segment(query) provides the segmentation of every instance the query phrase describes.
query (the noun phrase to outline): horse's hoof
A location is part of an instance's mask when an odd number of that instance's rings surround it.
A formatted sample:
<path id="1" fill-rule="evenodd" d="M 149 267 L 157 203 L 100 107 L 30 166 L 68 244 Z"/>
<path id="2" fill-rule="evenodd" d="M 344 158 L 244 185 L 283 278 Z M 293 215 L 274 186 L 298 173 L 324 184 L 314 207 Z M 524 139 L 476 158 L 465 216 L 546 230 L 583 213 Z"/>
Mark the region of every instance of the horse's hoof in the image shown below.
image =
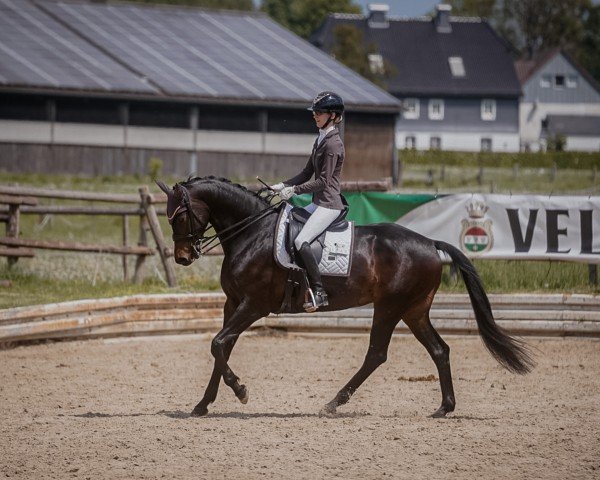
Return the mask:
<path id="1" fill-rule="evenodd" d="M 191 413 L 191 416 L 194 417 L 199 417 L 207 415 L 208 411 L 207 407 L 202 407 L 204 406 L 197 405 Z"/>
<path id="2" fill-rule="evenodd" d="M 336 414 L 337 413 L 336 406 L 336 405 L 332 403 L 328 403 L 320 410 L 319 415 L 322 416 L 332 416 Z"/>
<path id="3" fill-rule="evenodd" d="M 432 418 L 444 418 L 448 412 L 445 407 L 440 407 L 439 409 L 435 411 L 432 415 L 429 416 Z"/>
<path id="4" fill-rule="evenodd" d="M 240 391 L 237 395 L 237 396 L 239 400 L 242 404 L 247 404 L 249 399 L 249 392 L 246 386 L 242 385 L 240 389 Z"/>

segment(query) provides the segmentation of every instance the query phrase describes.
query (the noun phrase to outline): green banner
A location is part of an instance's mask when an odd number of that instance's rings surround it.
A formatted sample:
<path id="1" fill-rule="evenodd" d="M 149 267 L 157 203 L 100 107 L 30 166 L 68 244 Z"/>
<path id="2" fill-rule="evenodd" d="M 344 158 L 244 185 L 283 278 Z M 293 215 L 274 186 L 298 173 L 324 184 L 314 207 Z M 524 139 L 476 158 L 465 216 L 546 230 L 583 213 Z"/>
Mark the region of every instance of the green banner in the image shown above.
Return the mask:
<path id="1" fill-rule="evenodd" d="M 348 220 L 354 221 L 358 225 L 364 225 L 383 222 L 395 222 L 401 217 L 415 208 L 440 196 L 429 194 L 398 194 L 382 192 L 345 192 L 344 194 L 349 204 Z M 296 206 L 306 206 L 311 202 L 312 194 L 304 194 L 292 197 L 291 202 Z"/>

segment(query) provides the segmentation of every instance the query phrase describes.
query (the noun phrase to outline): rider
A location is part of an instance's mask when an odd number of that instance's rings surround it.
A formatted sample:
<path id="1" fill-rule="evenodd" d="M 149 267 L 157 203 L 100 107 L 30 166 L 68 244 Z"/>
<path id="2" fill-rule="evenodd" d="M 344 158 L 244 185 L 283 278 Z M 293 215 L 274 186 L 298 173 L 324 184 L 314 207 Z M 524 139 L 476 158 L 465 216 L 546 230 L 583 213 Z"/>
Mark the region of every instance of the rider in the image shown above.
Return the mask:
<path id="1" fill-rule="evenodd" d="M 319 135 L 314 144 L 312 152 L 304 169 L 297 175 L 283 182 L 272 186 L 273 190 L 277 191 L 282 199 L 286 200 L 297 194 L 312 193 L 312 203 L 304 207 L 311 215 L 294 241 L 296 249 L 305 266 L 308 278 L 314 297 L 314 305 L 305 303 L 304 308 L 317 308 L 328 305 L 328 299 L 323 287 L 318 266 L 309 244 L 316 238 L 337 218 L 344 206 L 342 202 L 340 179 L 345 153 L 344 146 L 336 125 L 341 122 L 345 104 L 340 96 L 327 90 L 316 96 L 308 110 L 312 112 L 313 118 L 319 130 Z M 311 180 L 313 173 L 316 179 Z"/>

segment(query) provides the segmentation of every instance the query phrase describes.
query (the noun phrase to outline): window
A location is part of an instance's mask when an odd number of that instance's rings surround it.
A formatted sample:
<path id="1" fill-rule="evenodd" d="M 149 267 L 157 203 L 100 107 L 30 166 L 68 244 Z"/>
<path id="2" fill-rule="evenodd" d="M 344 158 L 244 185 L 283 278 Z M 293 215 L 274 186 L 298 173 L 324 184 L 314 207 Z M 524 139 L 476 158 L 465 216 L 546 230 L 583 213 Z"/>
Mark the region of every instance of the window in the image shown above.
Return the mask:
<path id="1" fill-rule="evenodd" d="M 451 71 L 453 77 L 464 77 L 466 74 L 464 66 L 462 57 L 449 57 L 448 60 Z"/>
<path id="2" fill-rule="evenodd" d="M 441 138 L 437 136 L 434 136 L 430 137 L 430 149 L 434 150 L 438 150 L 441 149 Z"/>
<path id="3" fill-rule="evenodd" d="M 548 88 L 551 87 L 552 80 L 550 75 L 543 75 L 540 80 L 540 86 L 544 88 Z"/>
<path id="4" fill-rule="evenodd" d="M 576 75 L 568 75 L 566 80 L 566 84 L 567 88 L 576 88 L 578 84 L 578 76 Z"/>
<path id="5" fill-rule="evenodd" d="M 403 102 L 403 118 L 408 119 L 418 119 L 420 115 L 420 106 L 419 99 L 415 98 L 406 98 Z"/>
<path id="6" fill-rule="evenodd" d="M 563 75 L 556 75 L 554 78 L 554 87 L 557 88 L 563 88 L 565 85 L 565 76 Z"/>
<path id="7" fill-rule="evenodd" d="M 376 74 L 384 74 L 385 72 L 383 57 L 379 54 L 369 54 L 368 56 L 369 66 L 371 73 Z"/>
<path id="8" fill-rule="evenodd" d="M 481 151 L 484 152 L 488 152 L 492 151 L 492 139 L 490 138 L 481 138 Z"/>
<path id="9" fill-rule="evenodd" d="M 414 136 L 408 135 L 410 136 L 406 136 L 405 143 L 405 148 L 408 149 L 415 149 L 416 147 L 416 140 L 415 136 Z"/>
<path id="10" fill-rule="evenodd" d="M 444 101 L 441 99 L 430 99 L 429 102 L 428 109 L 429 119 L 434 120 L 443 120 L 444 116 Z"/>
<path id="11" fill-rule="evenodd" d="M 496 119 L 496 101 L 493 99 L 483 99 L 481 102 L 481 119 L 487 121 L 492 121 Z"/>

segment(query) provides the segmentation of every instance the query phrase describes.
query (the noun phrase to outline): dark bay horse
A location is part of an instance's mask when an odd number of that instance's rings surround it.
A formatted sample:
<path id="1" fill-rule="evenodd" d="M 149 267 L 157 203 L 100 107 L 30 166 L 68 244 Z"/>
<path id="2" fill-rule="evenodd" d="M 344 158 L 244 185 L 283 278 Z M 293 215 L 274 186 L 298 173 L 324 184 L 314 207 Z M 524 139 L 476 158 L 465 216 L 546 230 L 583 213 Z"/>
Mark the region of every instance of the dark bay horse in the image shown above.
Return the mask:
<path id="1" fill-rule="evenodd" d="M 469 294 L 481 338 L 491 354 L 502 366 L 515 373 L 524 374 L 531 370 L 533 363 L 527 348 L 520 340 L 510 337 L 495 323 L 490 305 L 481 281 L 472 263 L 460 250 L 445 242 L 431 240 L 397 224 L 383 223 L 356 227 L 351 271 L 348 277 L 323 277 L 324 286 L 329 295 L 329 306 L 320 310 L 327 311 L 340 310 L 374 303 L 374 313 L 368 350 L 362 367 L 323 409 L 323 413 L 334 414 L 338 406 L 343 405 L 376 368 L 386 361 L 388 348 L 394 328 L 402 319 L 429 353 L 438 370 L 442 397 L 441 405 L 431 416 L 442 417 L 456 409 L 449 358 L 449 348 L 430 323 L 429 312 L 441 280 L 442 264 L 438 251 L 447 253 L 460 271 Z M 278 216 L 275 209 L 262 197 L 224 179 L 205 177 L 178 183 L 171 189 L 159 181 L 158 186 L 168 195 L 167 213 L 173 230 L 175 262 L 186 267 L 201 255 L 198 246 L 210 222 L 221 242 L 224 253 L 221 274 L 221 284 L 226 297 L 223 326 L 211 343 L 211 351 L 215 359 L 213 371 L 204 395 L 191 414 L 195 416 L 206 415 L 208 407 L 216 398 L 221 376 L 242 403 L 248 402 L 248 391 L 227 363 L 240 334 L 261 318 L 278 311 L 282 303 L 287 273 L 275 263 L 273 251 L 275 228 Z"/>

